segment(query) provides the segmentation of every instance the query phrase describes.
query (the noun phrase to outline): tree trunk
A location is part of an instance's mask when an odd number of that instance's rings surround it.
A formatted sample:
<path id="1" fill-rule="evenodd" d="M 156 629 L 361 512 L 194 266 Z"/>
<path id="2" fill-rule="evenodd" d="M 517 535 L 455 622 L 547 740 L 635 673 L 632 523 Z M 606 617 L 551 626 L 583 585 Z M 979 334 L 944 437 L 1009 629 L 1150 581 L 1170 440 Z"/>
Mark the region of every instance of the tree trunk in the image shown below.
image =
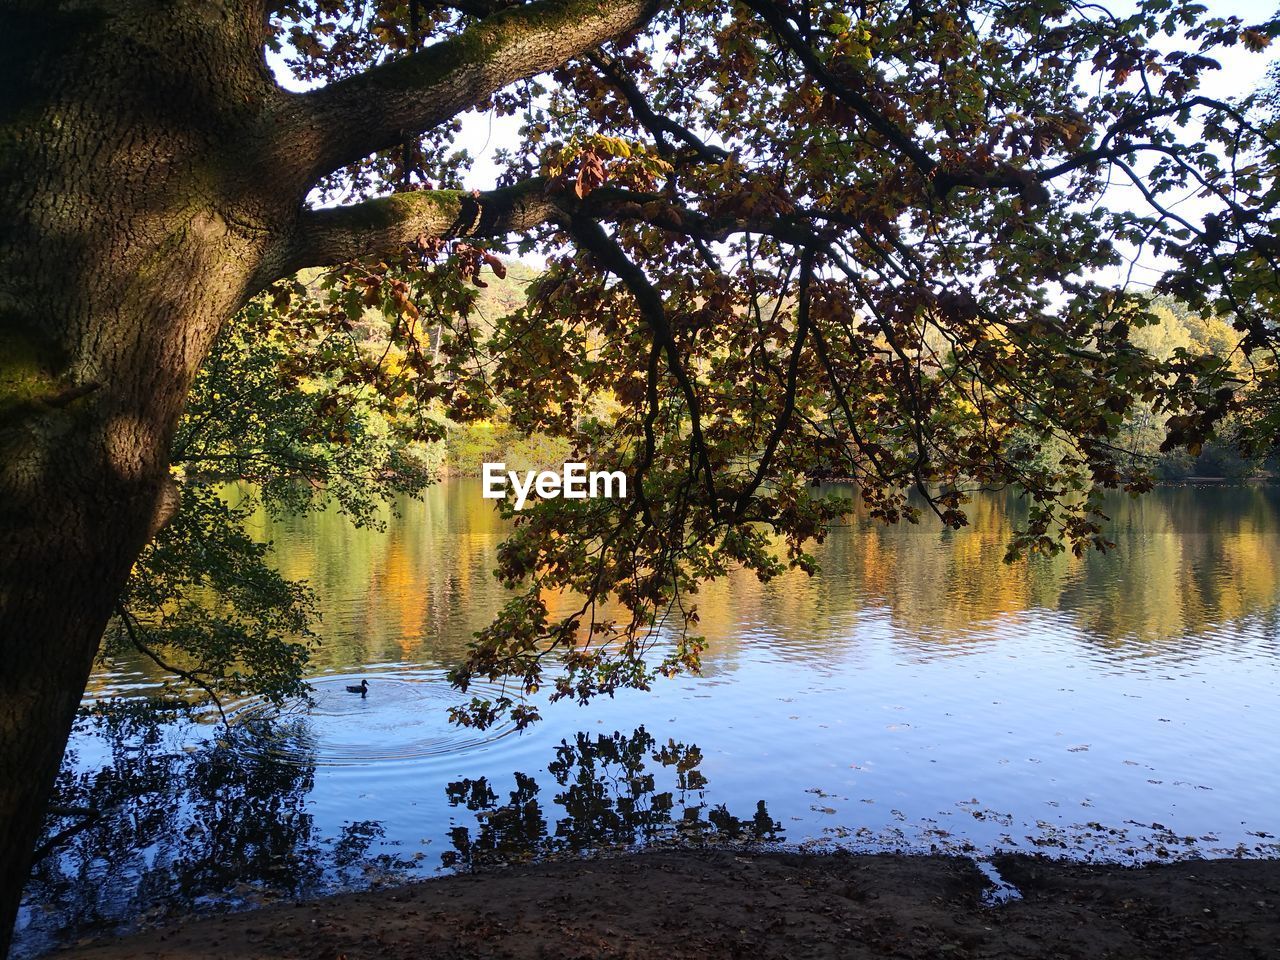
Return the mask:
<path id="1" fill-rule="evenodd" d="M 271 231 L 296 210 L 302 196 L 256 198 L 268 186 L 253 175 L 255 123 L 276 93 L 261 57 L 261 14 L 211 0 L 58 4 L 0 2 L 0 90 L 0 296 L 0 957 L 5 955 L 47 801 L 105 625 L 137 555 L 172 510 L 166 454 L 188 387 L 215 333 L 252 289 Z"/>
<path id="2" fill-rule="evenodd" d="M 657 10 L 655 0 L 543 0 L 508 9 L 455 37 L 305 96 L 277 88 L 264 56 L 266 0 L 0 0 L 0 520 L 0 957 L 4 957 L 46 805 L 103 630 L 133 562 L 172 510 L 167 451 L 191 383 L 218 329 L 258 288 L 295 268 L 361 254 L 366 246 L 399 245 L 419 233 L 504 235 L 549 215 L 539 190 L 499 189 L 485 199 L 444 191 L 411 202 L 365 204 L 345 214 L 305 214 L 306 193 L 319 175 L 438 124 L 518 78 L 531 76 L 640 25 Z"/>

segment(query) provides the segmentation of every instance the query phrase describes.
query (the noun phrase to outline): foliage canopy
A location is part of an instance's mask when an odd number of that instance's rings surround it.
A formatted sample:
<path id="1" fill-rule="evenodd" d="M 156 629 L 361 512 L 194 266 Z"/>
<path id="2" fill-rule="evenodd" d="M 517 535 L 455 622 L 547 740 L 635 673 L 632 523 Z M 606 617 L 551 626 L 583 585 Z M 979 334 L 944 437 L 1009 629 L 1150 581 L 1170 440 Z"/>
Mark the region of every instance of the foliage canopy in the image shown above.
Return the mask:
<path id="1" fill-rule="evenodd" d="M 454 679 L 513 677 L 526 693 L 552 682 L 556 695 L 583 699 L 697 664 L 697 584 L 740 564 L 767 578 L 791 565 L 812 569 L 805 546 L 849 505 L 813 487 L 814 478 L 851 478 L 873 516 L 916 522 L 925 511 L 959 528 L 972 491 L 1017 486 L 1032 507 L 1009 555 L 1107 547 L 1099 491 L 1148 489 L 1151 463 L 1131 455 L 1125 425 L 1140 413 L 1160 425 L 1164 447 L 1197 450 L 1228 415 L 1255 450 L 1271 446 L 1275 430 L 1276 182 L 1280 127 L 1264 98 L 1220 101 L 1199 92 L 1202 75 L 1268 45 L 1280 20 L 1251 25 L 1182 0 L 1144 0 L 1128 15 L 1061 0 L 828 3 L 684 0 L 652 5 L 647 26 L 537 78 L 508 86 L 475 107 L 519 119 L 519 142 L 500 152 L 500 188 L 471 193 L 458 119 L 349 165 L 322 181 L 316 202 L 348 204 L 323 215 L 337 237 L 374 232 L 385 242 L 372 258 L 335 239 L 310 261 L 331 268 L 319 278 L 276 283 L 225 332 L 189 414 L 175 454 L 184 464 L 257 480 L 273 502 L 295 507 L 319 488 L 362 516 L 370 497 L 422 483 L 429 465 L 412 450 L 457 424 L 505 415 L 518 430 L 554 437 L 597 468 L 626 470 L 635 494 L 622 510 L 610 501 L 549 501 L 518 518 L 497 572 L 516 592 Z M 274 5 L 267 43 L 300 83 L 331 84 L 398 58 L 442 71 L 505 32 L 527 30 L 564 3 L 292 0 Z M 1188 305 L 1223 343 L 1217 351 L 1152 338 L 1160 313 L 1148 289 L 1115 280 L 1139 256 L 1166 268 L 1155 290 Z M 476 307 L 485 279 L 511 252 L 546 258 L 524 301 L 496 311 Z M 207 513 L 230 509 L 201 497 L 152 550 L 133 589 L 157 617 L 165 601 L 146 598 L 146 573 L 188 549 Z M 269 596 L 302 619 L 271 620 L 260 628 L 282 639 L 302 623 L 305 598 L 266 580 Z M 461 711 L 458 720 L 483 723 L 505 708 L 527 721 L 534 711 L 514 698 Z M 441 208 L 471 210 L 466 230 L 424 230 Z M 376 348 L 351 334 L 375 314 L 385 320 Z M 577 597 L 567 613 L 547 598 Z"/>

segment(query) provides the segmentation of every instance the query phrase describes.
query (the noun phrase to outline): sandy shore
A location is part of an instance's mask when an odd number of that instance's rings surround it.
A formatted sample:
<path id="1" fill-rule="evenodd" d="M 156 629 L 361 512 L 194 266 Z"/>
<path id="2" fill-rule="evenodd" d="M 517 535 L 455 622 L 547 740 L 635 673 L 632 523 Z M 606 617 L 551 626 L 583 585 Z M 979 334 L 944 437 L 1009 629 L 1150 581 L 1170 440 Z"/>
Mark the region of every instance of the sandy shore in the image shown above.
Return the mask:
<path id="1" fill-rule="evenodd" d="M 1023 897 L 995 907 L 983 902 L 991 885 L 970 861 L 950 858 L 701 851 L 657 851 L 608 859 L 537 864 L 187 921 L 57 954 L 96 960 L 135 958 L 303 958 L 317 960 L 380 958 L 752 958 L 896 957 L 901 958 L 1197 958 L 1280 958 L 1280 862 L 1276 860 L 1187 862 L 1134 869 L 1077 865 L 1006 856 L 995 863 Z"/>

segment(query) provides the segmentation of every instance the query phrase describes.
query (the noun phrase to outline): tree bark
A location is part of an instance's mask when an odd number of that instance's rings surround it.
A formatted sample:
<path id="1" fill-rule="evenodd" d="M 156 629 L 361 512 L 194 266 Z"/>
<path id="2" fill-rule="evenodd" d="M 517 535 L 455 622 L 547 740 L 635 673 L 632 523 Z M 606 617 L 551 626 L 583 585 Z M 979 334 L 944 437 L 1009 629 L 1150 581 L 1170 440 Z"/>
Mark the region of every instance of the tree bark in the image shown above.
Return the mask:
<path id="1" fill-rule="evenodd" d="M 261 21 L 209 3 L 181 2 L 159 19 L 142 2 L 38 14 L 25 5 L 6 10 L 0 60 L 7 64 L 7 109 L 0 121 L 0 437 L 0 954 L 4 956 L 47 801 L 105 624 L 137 555 L 171 510 L 166 452 L 186 391 L 220 323 L 241 304 L 267 241 L 270 209 L 246 200 L 239 176 L 220 141 L 253 142 L 252 117 L 275 95 L 257 45 Z"/>
<path id="2" fill-rule="evenodd" d="M 318 175 L 450 117 L 516 79 L 544 70 L 642 23 L 651 3 L 585 4 L 580 0 L 546 0 L 485 20 L 426 69 L 432 49 L 313 95 L 286 94 L 275 85 L 263 55 L 264 4 L 259 0 L 0 1 L 0 328 L 0 957 L 5 956 L 44 812 L 104 628 L 137 555 L 173 511 L 167 451 L 191 383 L 219 327 L 259 289 L 317 255 L 330 262 L 404 240 L 403 229 L 369 229 L 368 212 L 307 214 L 304 199 Z M 549 209 L 529 191 L 489 211 L 460 195 L 448 198 L 457 212 L 428 203 L 414 230 L 497 235 L 526 227 Z"/>

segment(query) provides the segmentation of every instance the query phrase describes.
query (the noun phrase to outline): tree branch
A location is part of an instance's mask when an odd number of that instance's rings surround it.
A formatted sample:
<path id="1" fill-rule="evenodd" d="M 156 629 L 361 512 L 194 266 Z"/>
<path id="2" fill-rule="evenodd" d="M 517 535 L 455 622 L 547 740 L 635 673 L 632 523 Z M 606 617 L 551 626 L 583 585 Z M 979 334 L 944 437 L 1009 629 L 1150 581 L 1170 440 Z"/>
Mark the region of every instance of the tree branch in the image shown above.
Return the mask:
<path id="1" fill-rule="evenodd" d="M 654 111 L 639 86 L 627 76 L 614 60 L 598 54 L 589 54 L 588 59 L 617 89 L 626 101 L 636 118 L 654 137 L 660 151 L 668 155 L 674 152 L 666 136 L 672 136 L 694 152 L 701 160 L 713 163 L 723 162 L 731 155 L 720 147 L 708 145 L 691 131 L 667 117 Z"/>
<path id="2" fill-rule="evenodd" d="M 816 81 L 844 102 L 870 126 L 905 155 L 923 176 L 930 177 L 938 164 L 911 136 L 881 112 L 864 96 L 835 75 L 787 19 L 786 8 L 767 0 L 741 0 L 745 5 L 754 11 L 771 27 L 782 43 L 794 53 Z"/>
<path id="3" fill-rule="evenodd" d="M 790 425 L 795 410 L 800 360 L 811 323 L 811 287 L 814 270 L 815 252 L 807 246 L 802 252 L 795 339 L 788 363 L 784 385 L 783 408 L 777 417 L 773 428 L 770 432 L 751 481 L 738 495 L 734 509 L 735 517 L 745 516 L 752 497 L 768 475 L 778 444 Z"/>
<path id="4" fill-rule="evenodd" d="M 943 164 L 922 146 L 911 131 L 902 128 L 861 93 L 834 73 L 787 17 L 786 8 L 769 0 L 741 0 L 746 6 L 756 12 L 774 32 L 784 46 L 795 54 L 815 82 L 841 101 L 906 157 L 939 197 L 944 198 L 955 187 L 1016 190 L 1026 204 L 1033 206 L 1048 202 L 1048 193 L 1033 174 L 1005 163 L 992 170 L 982 170 L 972 167 L 950 167 Z"/>
<path id="5" fill-rule="evenodd" d="M 590 0 L 542 0 L 496 12 L 457 36 L 300 97 L 302 113 L 296 135 L 287 138 L 291 148 L 301 147 L 309 158 L 311 180 L 370 154 L 403 142 L 405 138 L 440 125 L 511 83 L 554 68 L 608 40 L 625 35 L 648 21 L 659 5 L 658 0 L 625 0 L 604 4 Z"/>
<path id="6" fill-rule="evenodd" d="M 426 4 L 427 12 L 440 8 L 452 8 L 465 15 L 481 19 L 492 15 L 519 2 L 519 0 L 445 0 L 445 2 L 435 2 Z"/>
<path id="7" fill-rule="evenodd" d="M 132 615 L 121 602 L 117 601 L 115 610 L 122 622 L 129 640 L 134 647 L 164 670 L 202 689 L 214 704 L 224 725 L 228 723 L 221 700 L 211 685 L 202 679 L 194 672 L 186 671 L 167 662 L 141 639 L 140 630 L 135 628 L 135 622 Z"/>
<path id="8" fill-rule="evenodd" d="M 685 399 L 689 420 L 692 446 L 697 459 L 693 472 L 694 479 L 701 472 L 712 516 L 718 519 L 718 501 L 714 476 L 701 426 L 701 406 L 696 389 L 684 365 L 669 322 L 661 293 L 652 283 L 641 268 L 631 261 L 619 244 L 592 218 L 579 214 L 571 217 L 566 227 L 577 242 L 593 256 L 602 269 L 615 275 L 630 292 L 644 321 L 649 325 L 656 345 L 661 345 L 668 361 L 668 367 Z"/>
<path id="9" fill-rule="evenodd" d="M 308 210 L 301 215 L 286 257 L 267 280 L 290 275 L 303 268 L 336 265 L 366 256 L 395 251 L 421 237 L 448 239 L 460 237 L 502 238 L 511 233 L 523 233 L 554 218 L 560 213 L 544 178 L 532 178 L 514 186 L 486 192 L 439 190 L 402 193 L 346 206 Z"/>
<path id="10" fill-rule="evenodd" d="M 406 192 L 351 205 L 303 211 L 283 253 L 265 264 L 254 290 L 306 267 L 330 266 L 373 255 L 392 253 L 422 237 L 448 239 L 467 237 L 494 239 L 527 232 L 546 222 L 566 223 L 570 217 L 583 216 L 606 221 L 642 221 L 676 234 L 719 242 L 736 233 L 754 232 L 801 246 L 815 242 L 816 232 L 800 218 L 769 216 L 757 218 L 730 216 L 711 217 L 673 203 L 665 196 L 604 186 L 580 200 L 570 189 L 561 188 L 546 178 L 534 177 L 510 187 L 484 192 L 441 190 Z"/>

